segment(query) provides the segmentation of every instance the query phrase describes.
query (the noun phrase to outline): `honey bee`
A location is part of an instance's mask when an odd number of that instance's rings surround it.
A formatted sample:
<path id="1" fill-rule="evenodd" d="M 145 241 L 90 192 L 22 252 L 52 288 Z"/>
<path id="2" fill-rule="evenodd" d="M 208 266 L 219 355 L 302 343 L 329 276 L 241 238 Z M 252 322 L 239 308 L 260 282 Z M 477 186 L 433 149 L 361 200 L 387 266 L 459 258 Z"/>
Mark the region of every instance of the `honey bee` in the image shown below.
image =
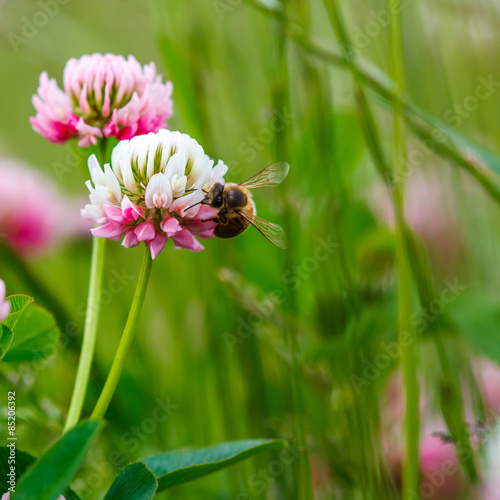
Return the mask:
<path id="1" fill-rule="evenodd" d="M 280 248 L 286 248 L 286 237 L 284 231 L 279 225 L 268 222 L 256 215 L 256 207 L 249 190 L 257 187 L 274 186 L 282 182 L 289 172 L 289 165 L 285 162 L 278 162 L 267 167 L 241 184 L 229 183 L 225 184 L 215 183 L 204 191 L 206 197 L 198 203 L 220 210 L 215 218 L 204 220 L 218 223 L 214 231 L 215 236 L 222 238 L 231 238 L 239 235 L 252 225 L 270 242 Z"/>

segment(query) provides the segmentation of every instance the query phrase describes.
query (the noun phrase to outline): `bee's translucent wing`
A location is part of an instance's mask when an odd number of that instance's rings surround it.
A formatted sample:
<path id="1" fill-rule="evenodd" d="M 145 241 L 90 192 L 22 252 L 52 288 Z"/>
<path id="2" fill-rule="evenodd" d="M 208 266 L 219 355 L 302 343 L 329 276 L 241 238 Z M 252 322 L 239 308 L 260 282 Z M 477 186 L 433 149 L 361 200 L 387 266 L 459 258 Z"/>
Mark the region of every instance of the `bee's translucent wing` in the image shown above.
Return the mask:
<path id="1" fill-rule="evenodd" d="M 286 235 L 282 228 L 279 225 L 271 223 L 255 215 L 242 212 L 239 212 L 241 216 L 242 216 L 260 232 L 266 239 L 279 248 L 286 249 L 287 247 Z"/>
<path id="2" fill-rule="evenodd" d="M 289 172 L 289 164 L 285 162 L 278 162 L 266 167 L 258 173 L 246 181 L 239 185 L 246 188 L 252 188 L 277 185 L 283 181 Z"/>

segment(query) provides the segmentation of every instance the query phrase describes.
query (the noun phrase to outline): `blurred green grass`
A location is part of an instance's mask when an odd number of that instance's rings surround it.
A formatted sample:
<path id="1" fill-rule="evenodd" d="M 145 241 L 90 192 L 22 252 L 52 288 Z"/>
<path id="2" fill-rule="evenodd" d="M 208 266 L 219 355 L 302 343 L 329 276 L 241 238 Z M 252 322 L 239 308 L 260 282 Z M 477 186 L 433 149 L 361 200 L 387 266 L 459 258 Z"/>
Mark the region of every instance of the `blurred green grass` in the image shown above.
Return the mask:
<path id="1" fill-rule="evenodd" d="M 193 135 L 211 157 L 220 158 L 230 165 L 228 180 L 240 182 L 273 161 L 284 160 L 291 164 L 291 173 L 281 188 L 254 193 L 260 216 L 283 224 L 291 240 L 286 254 L 270 245 L 254 230 L 232 241 L 209 240 L 201 255 L 167 249 L 154 263 L 153 273 L 134 348 L 108 414 L 110 424 L 89 456 L 82 477 L 97 481 L 92 498 L 97 498 L 118 472 L 117 464 L 105 467 L 112 451 L 117 449 L 127 463 L 150 453 L 187 446 L 205 446 L 225 440 L 279 435 L 293 440 L 298 425 L 304 429 L 311 452 L 316 498 L 395 498 L 396 493 L 383 461 L 380 443 L 380 396 L 395 362 L 358 398 L 348 378 L 380 351 L 380 343 L 396 338 L 395 270 L 392 236 L 374 214 L 368 200 L 374 185 L 381 184 L 367 151 L 355 107 L 355 95 L 349 73 L 310 55 L 294 42 L 286 42 L 286 80 L 280 75 L 284 62 L 278 58 L 279 23 L 243 2 L 222 2 L 227 8 L 220 19 L 220 2 L 149 1 L 69 2 L 27 44 L 14 51 L 6 35 L 21 31 L 24 16 L 30 18 L 41 8 L 37 2 L 8 0 L 0 6 L 2 89 L 0 93 L 0 150 L 2 155 L 34 164 L 77 199 L 86 196 L 84 164 L 58 182 L 53 162 L 65 162 L 68 147 L 50 144 L 32 131 L 28 119 L 33 112 L 30 100 L 43 70 L 60 82 L 66 59 L 93 52 L 132 54 L 142 63 L 155 61 L 165 77 L 173 80 L 175 113 L 168 127 Z M 480 76 L 500 81 L 500 71 L 495 63 L 499 11 L 493 0 L 426 2 L 406 2 L 403 11 L 407 92 L 410 101 L 438 117 L 474 93 Z M 494 293 L 498 282 L 498 231 L 499 209 L 470 178 L 433 154 L 419 167 L 425 176 L 450 189 L 461 227 L 463 246 L 460 260 L 453 268 L 432 267 L 438 292 L 443 279 L 458 277 L 468 285 L 467 293 Z M 36 455 L 59 434 L 70 399 L 80 340 L 75 339 L 32 379 L 17 380 L 12 367 L 3 368 L 3 385 L 19 385 L 20 405 L 19 447 Z M 29 265 L 37 277 L 54 293 L 78 324 L 84 323 L 78 307 L 86 300 L 90 242 L 71 242 Z M 173 490 L 170 498 L 269 498 L 303 498 L 291 469 L 271 482 L 262 493 L 248 482 L 251 473 L 268 465 L 271 458 L 261 457 L 227 472 Z M 115 352 L 134 289 L 132 278 L 105 306 L 85 415 L 90 413 Z M 498 153 L 500 92 L 496 91 L 461 123 L 459 132 Z M 288 1 L 290 15 L 324 46 L 338 49 L 321 1 Z M 265 296 L 280 289 L 286 300 L 232 352 L 223 334 L 234 335 Z M 105 283 L 117 272 L 137 278 L 141 252 L 109 242 Z M 364 30 L 384 1 L 342 2 L 351 34 Z M 291 290 L 290 276 L 296 277 L 316 249 L 320 237 L 341 245 Z M 388 65 L 385 27 L 358 54 L 386 72 Z M 142 427 L 162 399 L 179 405 L 165 423 L 132 439 L 133 427 Z M 285 112 L 293 116 L 279 135 L 263 135 L 285 91 Z M 386 151 L 391 149 L 390 115 L 370 95 Z M 1 273 L 10 293 L 30 292 L 29 283 L 1 262 Z M 452 339 L 447 346 L 450 358 L 470 361 L 468 344 Z M 297 368 L 293 370 L 287 334 L 296 332 L 298 343 Z M 422 373 L 432 373 L 431 357 L 422 356 Z M 232 270 L 230 283 L 219 279 L 222 269 Z M 252 149 L 249 139 L 264 136 Z M 431 390 L 437 395 L 439 385 L 431 379 Z M 294 392 L 293 377 L 297 376 L 298 392 Z M 499 329 L 493 319 L 490 328 Z"/>

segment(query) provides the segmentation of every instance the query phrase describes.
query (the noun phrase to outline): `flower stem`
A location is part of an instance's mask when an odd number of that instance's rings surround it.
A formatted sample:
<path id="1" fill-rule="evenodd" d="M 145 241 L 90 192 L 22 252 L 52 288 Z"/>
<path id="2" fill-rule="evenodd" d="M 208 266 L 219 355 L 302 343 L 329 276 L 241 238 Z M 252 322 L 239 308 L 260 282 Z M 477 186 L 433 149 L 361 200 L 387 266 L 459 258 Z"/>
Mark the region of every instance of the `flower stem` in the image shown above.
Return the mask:
<path id="1" fill-rule="evenodd" d="M 413 290 L 411 266 L 406 237 L 406 227 L 404 217 L 404 196 L 406 169 L 405 161 L 407 153 L 402 101 L 404 86 L 404 77 L 402 36 L 399 9 L 396 8 L 396 0 L 388 0 L 388 6 L 393 14 L 390 45 L 392 76 L 396 84 L 393 120 L 394 124 L 394 194 L 396 229 L 396 258 L 398 269 L 398 329 L 402 346 L 401 361 L 405 394 L 405 427 L 406 457 L 403 468 L 403 499 L 412 498 L 418 489 L 419 473 L 419 429 L 420 425 L 419 404 L 419 391 L 417 373 L 417 334 L 410 320 L 413 308 Z"/>
<path id="2" fill-rule="evenodd" d="M 122 337 L 106 382 L 92 414 L 91 419 L 99 420 L 103 418 L 105 414 L 116 388 L 134 337 L 134 332 L 137 322 L 144 300 L 152 264 L 152 259 L 149 250 L 146 248 L 138 282 L 132 304 Z"/>
<path id="3" fill-rule="evenodd" d="M 81 414 L 89 378 L 95 345 L 100 309 L 100 293 L 102 286 L 103 271 L 105 256 L 105 251 L 106 239 L 93 237 L 93 242 L 89 289 L 81 355 L 79 362 L 75 384 L 66 422 L 64 429 L 64 433 L 69 430 L 77 424 Z"/>
<path id="4" fill-rule="evenodd" d="M 102 288 L 103 272 L 104 268 L 106 240 L 94 237 L 93 241 L 87 305 L 81 355 L 79 361 L 76 378 L 69 410 L 63 433 L 65 433 L 77 424 L 80 418 L 87 389 L 88 383 L 95 347 L 100 310 L 100 296 Z M 106 138 L 98 143 L 98 154 L 102 165 L 105 162 L 108 142 Z"/>

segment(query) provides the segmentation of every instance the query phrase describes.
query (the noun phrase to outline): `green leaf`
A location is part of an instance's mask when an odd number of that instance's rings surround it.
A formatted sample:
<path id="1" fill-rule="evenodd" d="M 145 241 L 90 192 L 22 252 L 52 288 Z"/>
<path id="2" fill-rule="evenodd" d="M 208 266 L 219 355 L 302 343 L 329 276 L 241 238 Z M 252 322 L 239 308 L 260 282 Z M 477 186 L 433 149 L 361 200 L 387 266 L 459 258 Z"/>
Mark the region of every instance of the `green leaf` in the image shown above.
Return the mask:
<path id="1" fill-rule="evenodd" d="M 80 498 L 72 489 L 68 488 L 64 491 L 63 495 L 64 499 L 67 500 L 81 500 Z"/>
<path id="2" fill-rule="evenodd" d="M 258 453 L 284 448 L 285 442 L 280 440 L 256 439 L 223 443 L 212 447 L 204 448 L 189 452 L 170 452 L 151 456 L 143 460 L 156 476 L 159 484 L 158 492 L 215 472 L 230 466 Z"/>
<path id="3" fill-rule="evenodd" d="M 6 447 L 0 447 L 0 492 L 7 492 L 10 485 L 8 482 L 8 473 L 12 464 L 9 464 L 9 459 L 11 455 L 11 449 Z M 15 449 L 15 463 L 16 483 L 18 482 L 20 477 L 24 474 L 28 467 L 36 461 L 36 458 L 29 454 L 18 449 Z M 72 490 L 68 488 L 64 493 L 65 500 L 80 500 L 80 497 Z"/>
<path id="4" fill-rule="evenodd" d="M 9 487 L 11 486 L 8 482 L 9 477 L 6 475 L 9 473 L 11 465 L 14 465 L 8 462 L 11 457 L 11 449 L 7 447 L 0 447 L 0 493 L 7 492 Z M 15 449 L 15 476 L 16 484 L 20 478 L 31 464 L 36 460 L 34 457 L 27 453 L 17 449 Z"/>
<path id="5" fill-rule="evenodd" d="M 11 345 L 13 337 L 13 333 L 11 329 L 7 326 L 0 322 L 0 360 L 4 357 Z"/>
<path id="6" fill-rule="evenodd" d="M 59 330 L 53 316 L 44 309 L 38 306 L 32 305 L 22 315 L 17 322 L 13 339 L 9 351 L 4 357 L 4 361 L 33 361 L 49 357 L 55 350 L 57 346 L 59 338 Z"/>
<path id="7" fill-rule="evenodd" d="M 496 298 L 484 295 L 467 295 L 459 298 L 454 302 L 448 306 L 451 316 L 455 323 L 470 345 L 478 351 L 498 363 L 500 363 L 500 301 Z"/>
<path id="8" fill-rule="evenodd" d="M 34 301 L 32 297 L 25 295 L 13 295 L 6 298 L 11 304 L 9 314 L 0 325 L 0 359 L 3 358 L 11 346 L 14 334 L 13 331 L 19 319 L 28 305 Z"/>
<path id="9" fill-rule="evenodd" d="M 6 298 L 11 304 L 10 308 L 10 312 L 8 316 L 4 319 L 3 324 L 13 330 L 26 307 L 34 301 L 34 299 L 27 295 L 12 295 Z"/>
<path id="10" fill-rule="evenodd" d="M 102 427 L 102 421 L 87 421 L 77 426 L 64 435 L 39 458 L 33 464 L 21 478 L 16 487 L 16 500 L 55 500 L 63 493 L 70 483 L 87 452 L 91 444 Z"/>
<path id="11" fill-rule="evenodd" d="M 103 500 L 121 500 L 125 498 L 128 500 L 149 500 L 153 498 L 157 489 L 158 485 L 156 477 L 143 462 L 137 462 L 127 466 L 117 477 Z"/>

